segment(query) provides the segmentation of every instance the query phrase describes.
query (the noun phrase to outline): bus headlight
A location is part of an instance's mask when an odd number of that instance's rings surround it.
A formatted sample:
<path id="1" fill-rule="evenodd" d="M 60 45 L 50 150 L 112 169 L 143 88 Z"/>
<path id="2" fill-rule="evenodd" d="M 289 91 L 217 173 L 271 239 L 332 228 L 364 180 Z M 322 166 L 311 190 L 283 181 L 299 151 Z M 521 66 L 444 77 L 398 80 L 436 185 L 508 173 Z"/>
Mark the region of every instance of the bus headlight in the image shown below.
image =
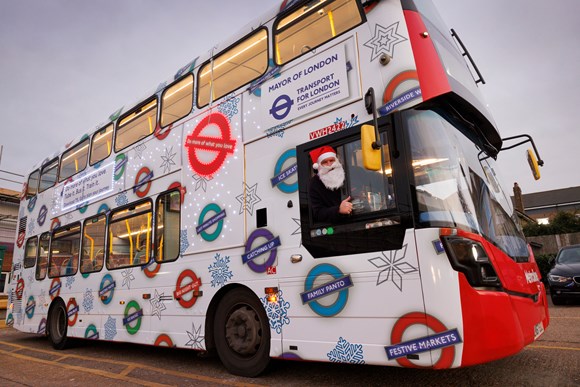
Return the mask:
<path id="1" fill-rule="evenodd" d="M 478 242 L 465 238 L 457 236 L 441 236 L 441 240 L 450 259 L 450 262 L 455 271 L 464 273 L 470 285 L 474 287 L 497 288 L 501 288 L 501 282 L 483 246 Z"/>

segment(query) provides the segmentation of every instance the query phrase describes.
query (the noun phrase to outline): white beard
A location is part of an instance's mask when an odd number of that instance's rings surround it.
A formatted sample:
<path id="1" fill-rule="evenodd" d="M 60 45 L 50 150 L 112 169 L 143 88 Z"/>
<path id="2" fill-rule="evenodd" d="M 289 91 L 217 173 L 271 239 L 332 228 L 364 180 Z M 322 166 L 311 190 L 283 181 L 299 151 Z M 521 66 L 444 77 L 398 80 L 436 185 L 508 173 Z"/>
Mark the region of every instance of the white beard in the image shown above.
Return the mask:
<path id="1" fill-rule="evenodd" d="M 336 190 L 343 186 L 345 178 L 345 175 L 343 167 L 337 159 L 333 164 L 327 167 L 321 165 L 318 169 L 318 175 L 325 187 L 331 190 Z"/>

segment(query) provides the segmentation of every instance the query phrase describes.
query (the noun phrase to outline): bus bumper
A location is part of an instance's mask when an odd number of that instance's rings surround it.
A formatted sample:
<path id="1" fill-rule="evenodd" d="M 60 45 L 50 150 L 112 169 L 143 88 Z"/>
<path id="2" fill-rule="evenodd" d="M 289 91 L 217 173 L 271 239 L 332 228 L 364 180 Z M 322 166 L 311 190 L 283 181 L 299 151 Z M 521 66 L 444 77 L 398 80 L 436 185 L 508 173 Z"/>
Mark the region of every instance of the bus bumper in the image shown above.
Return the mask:
<path id="1" fill-rule="evenodd" d="M 477 290 L 471 287 L 461 272 L 459 278 L 462 310 L 463 314 L 464 343 L 462 355 L 461 366 L 475 365 L 503 358 L 517 353 L 540 336 L 549 323 L 548 305 L 544 285 L 539 282 L 537 298 L 509 294 L 501 291 L 487 291 Z"/>

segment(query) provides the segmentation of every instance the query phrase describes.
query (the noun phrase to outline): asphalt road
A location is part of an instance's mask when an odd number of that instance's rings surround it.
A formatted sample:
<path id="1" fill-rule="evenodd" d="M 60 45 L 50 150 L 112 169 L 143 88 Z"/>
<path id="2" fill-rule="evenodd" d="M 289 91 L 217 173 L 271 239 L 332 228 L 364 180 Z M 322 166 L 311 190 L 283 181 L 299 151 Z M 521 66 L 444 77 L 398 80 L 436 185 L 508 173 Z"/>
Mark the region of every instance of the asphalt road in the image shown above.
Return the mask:
<path id="1" fill-rule="evenodd" d="M 188 386 L 229 385 L 268 385 L 291 386 L 318 385 L 413 385 L 422 384 L 432 386 L 444 385 L 527 386 L 580 386 L 580 302 L 573 305 L 550 307 L 551 323 L 542 337 L 535 343 L 514 356 L 487 364 L 461 369 L 438 371 L 369 366 L 361 366 L 283 361 L 274 361 L 268 372 L 259 378 L 251 379 L 233 376 L 227 373 L 217 358 L 201 358 L 191 351 L 113 343 L 79 341 L 71 348 L 65 351 L 55 351 L 44 337 L 21 333 L 11 328 L 0 328 L 0 386 L 105 386 L 122 384 L 126 386 L 152 386 L 171 385 Z"/>

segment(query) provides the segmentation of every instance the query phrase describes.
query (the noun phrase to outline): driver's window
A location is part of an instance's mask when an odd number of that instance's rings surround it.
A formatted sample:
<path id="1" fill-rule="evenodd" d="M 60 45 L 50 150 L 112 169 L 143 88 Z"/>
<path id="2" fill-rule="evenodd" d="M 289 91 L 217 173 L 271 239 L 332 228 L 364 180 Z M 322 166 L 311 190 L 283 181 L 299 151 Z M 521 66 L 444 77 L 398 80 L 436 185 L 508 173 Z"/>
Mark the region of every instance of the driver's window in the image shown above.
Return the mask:
<path id="1" fill-rule="evenodd" d="M 82 274 L 100 271 L 103 268 L 105 247 L 106 218 L 105 214 L 101 214 L 89 219 L 84 222 L 82 244 L 81 267 L 81 272 Z"/>
<path id="2" fill-rule="evenodd" d="M 390 209 L 395 208 L 394 194 L 392 182 L 392 169 L 388 149 L 388 145 L 383 145 L 383 166 L 382 170 L 376 171 L 371 171 L 364 168 L 362 159 L 361 142 L 358 140 L 354 142 L 348 143 L 341 147 L 341 152 L 344 158 L 344 166 L 348 183 L 347 185 L 353 206 L 353 215 Z M 387 144 L 383 133 L 383 144 Z"/>
<path id="3" fill-rule="evenodd" d="M 386 136 L 384 132 L 382 136 L 383 150 L 383 168 L 378 171 L 372 171 L 364 168 L 362 159 L 361 142 L 359 138 L 351 142 L 339 144 L 332 144 L 313 149 L 310 153 L 313 171 L 309 186 L 309 202 L 312 220 L 314 224 L 324 223 L 329 224 L 346 223 L 357 220 L 360 215 L 396 208 L 392 178 L 392 170 Z M 346 211 L 341 211 L 344 200 L 351 202 L 352 206 L 348 206 Z M 327 164 L 324 160 L 329 158 L 334 164 Z M 340 182 L 334 180 L 340 177 Z"/>

